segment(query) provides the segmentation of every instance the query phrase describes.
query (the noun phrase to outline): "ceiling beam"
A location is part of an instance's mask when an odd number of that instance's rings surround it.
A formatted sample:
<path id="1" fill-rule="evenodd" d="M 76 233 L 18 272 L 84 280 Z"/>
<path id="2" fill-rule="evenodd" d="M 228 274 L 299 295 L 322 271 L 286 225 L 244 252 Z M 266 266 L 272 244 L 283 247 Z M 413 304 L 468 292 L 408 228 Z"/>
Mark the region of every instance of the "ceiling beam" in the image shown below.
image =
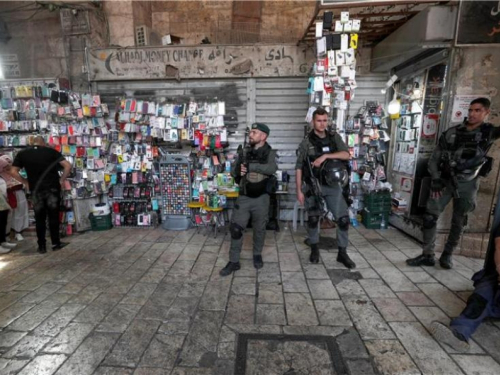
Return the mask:
<path id="1" fill-rule="evenodd" d="M 387 1 L 361 2 L 344 2 L 336 4 L 320 5 L 319 9 L 322 10 L 337 9 L 360 8 L 364 7 L 385 6 L 410 5 L 410 4 L 417 5 L 429 3 L 438 3 L 441 1 L 431 0 L 415 0 L 411 1 L 405 0 L 385 0 Z"/>
<path id="2" fill-rule="evenodd" d="M 314 15 L 311 19 L 311 20 L 304 33 L 302 37 L 297 43 L 297 45 L 301 43 L 300 42 L 305 40 L 309 30 L 315 23 L 315 20 L 319 12 L 320 2 L 318 1 L 316 1 L 315 9 L 314 11 Z"/>
<path id="3" fill-rule="evenodd" d="M 414 15 L 419 13 L 421 11 L 412 11 L 402 10 L 399 12 L 391 12 L 369 13 L 365 13 L 367 14 L 360 13 L 354 14 L 350 14 L 350 18 L 362 19 L 367 18 L 379 18 L 389 16 L 401 16 Z M 324 16 L 318 16 L 317 15 L 316 20 L 322 20 Z"/>

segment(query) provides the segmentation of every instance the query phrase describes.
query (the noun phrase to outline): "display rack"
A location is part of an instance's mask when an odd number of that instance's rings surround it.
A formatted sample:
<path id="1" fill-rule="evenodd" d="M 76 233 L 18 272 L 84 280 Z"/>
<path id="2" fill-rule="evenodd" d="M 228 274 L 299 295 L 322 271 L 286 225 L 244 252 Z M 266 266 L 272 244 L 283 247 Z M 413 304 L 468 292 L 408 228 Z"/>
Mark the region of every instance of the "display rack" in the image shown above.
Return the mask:
<path id="1" fill-rule="evenodd" d="M 190 163 L 187 157 L 183 155 L 167 155 L 160 161 L 160 170 L 161 202 L 162 225 L 164 229 L 177 230 L 184 230 L 189 228 L 190 224 L 190 210 L 188 206 L 191 199 L 191 185 L 190 176 L 191 174 Z"/>

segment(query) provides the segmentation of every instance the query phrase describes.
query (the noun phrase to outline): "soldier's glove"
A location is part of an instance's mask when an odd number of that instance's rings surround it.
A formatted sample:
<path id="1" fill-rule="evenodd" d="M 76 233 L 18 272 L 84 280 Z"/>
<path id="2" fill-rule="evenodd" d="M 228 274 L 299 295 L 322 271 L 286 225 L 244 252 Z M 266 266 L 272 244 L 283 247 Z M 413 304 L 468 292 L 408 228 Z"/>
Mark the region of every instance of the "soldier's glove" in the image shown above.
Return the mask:
<path id="1" fill-rule="evenodd" d="M 438 193 L 445 189 L 445 185 L 442 179 L 432 179 L 431 184 L 431 191 L 435 193 Z"/>

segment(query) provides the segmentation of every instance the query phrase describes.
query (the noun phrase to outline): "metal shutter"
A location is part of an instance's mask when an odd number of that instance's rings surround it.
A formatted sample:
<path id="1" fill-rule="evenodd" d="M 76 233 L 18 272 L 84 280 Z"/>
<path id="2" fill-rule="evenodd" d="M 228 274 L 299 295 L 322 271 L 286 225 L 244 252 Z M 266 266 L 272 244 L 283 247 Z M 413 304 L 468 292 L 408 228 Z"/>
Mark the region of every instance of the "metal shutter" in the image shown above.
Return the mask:
<path id="1" fill-rule="evenodd" d="M 281 198 L 281 220 L 292 220 L 293 207 L 296 200 L 295 175 L 296 149 L 304 136 L 305 117 L 308 109 L 309 96 L 306 92 L 309 78 L 258 78 L 255 83 L 255 121 L 266 123 L 271 129 L 269 143 L 274 149 L 278 150 L 279 160 L 278 166 L 280 170 L 286 171 L 290 174 L 289 195 Z"/>

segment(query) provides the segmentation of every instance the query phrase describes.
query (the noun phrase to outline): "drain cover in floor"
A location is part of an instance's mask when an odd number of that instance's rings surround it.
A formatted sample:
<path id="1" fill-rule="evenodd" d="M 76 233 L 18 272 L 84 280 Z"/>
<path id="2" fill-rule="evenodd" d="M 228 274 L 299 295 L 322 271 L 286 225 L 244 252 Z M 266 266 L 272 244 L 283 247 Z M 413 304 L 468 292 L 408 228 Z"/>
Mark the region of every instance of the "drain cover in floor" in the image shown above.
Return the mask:
<path id="1" fill-rule="evenodd" d="M 357 280 L 363 279 L 363 277 L 360 272 L 356 271 L 351 271 L 347 269 L 328 269 L 327 272 L 333 284 L 336 285 L 346 279 Z"/>
<path id="2" fill-rule="evenodd" d="M 335 338 L 330 336 L 296 335 L 247 334 L 239 334 L 235 370 L 235 375 L 266 374 L 281 374 L 285 375 L 318 374 L 324 375 L 347 374 L 346 369 Z"/>

